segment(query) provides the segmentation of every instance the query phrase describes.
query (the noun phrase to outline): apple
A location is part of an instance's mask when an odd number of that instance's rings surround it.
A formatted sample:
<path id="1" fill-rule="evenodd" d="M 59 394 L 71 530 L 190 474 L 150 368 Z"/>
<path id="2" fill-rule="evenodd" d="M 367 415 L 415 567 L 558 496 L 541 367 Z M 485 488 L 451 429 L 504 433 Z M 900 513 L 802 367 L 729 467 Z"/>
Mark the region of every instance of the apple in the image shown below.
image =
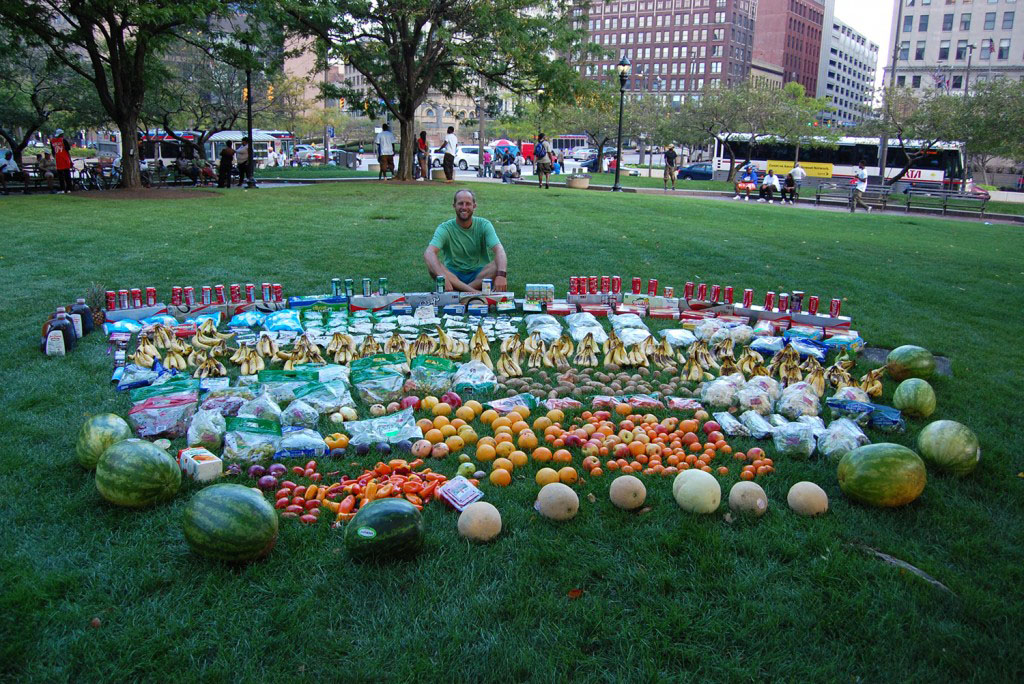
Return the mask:
<path id="1" fill-rule="evenodd" d="M 762 448 L 757 447 L 753 447 L 746 452 L 747 459 L 751 461 L 763 458 L 765 454 Z"/>
<path id="2" fill-rule="evenodd" d="M 417 396 L 406 396 L 401 399 L 400 403 L 400 407 L 403 409 L 411 408 L 414 410 L 418 410 L 420 407 L 420 398 Z"/>
<path id="3" fill-rule="evenodd" d="M 431 442 L 425 439 L 417 440 L 412 446 L 411 451 L 413 455 L 419 458 L 425 458 L 430 455 L 433 446 Z"/>
<path id="4" fill-rule="evenodd" d="M 629 448 L 626 443 L 620 443 L 615 446 L 613 453 L 616 459 L 628 459 L 632 458 Z"/>
<path id="5" fill-rule="evenodd" d="M 440 443 L 434 444 L 431 451 L 431 456 L 438 459 L 443 459 L 448 456 L 450 449 L 445 443 L 441 442 Z"/>
<path id="6" fill-rule="evenodd" d="M 370 408 L 370 412 L 371 416 L 378 417 L 385 415 L 387 409 L 381 404 L 373 404 Z"/>
<path id="7" fill-rule="evenodd" d="M 355 420 L 359 417 L 354 407 L 343 407 L 341 410 L 341 414 L 346 421 L 350 421 Z"/>
<path id="8" fill-rule="evenodd" d="M 715 421 L 708 421 L 703 424 L 702 429 L 706 434 L 710 434 L 711 432 L 720 431 L 722 427 Z"/>
<path id="9" fill-rule="evenodd" d="M 401 407 L 399 402 L 390 402 L 386 408 L 387 413 L 389 414 L 397 412 Z"/>
<path id="10" fill-rule="evenodd" d="M 460 464 L 457 470 L 457 475 L 469 478 L 475 471 L 476 467 L 473 463 L 469 462 L 464 462 Z"/>
<path id="11" fill-rule="evenodd" d="M 441 396 L 441 402 L 449 404 L 454 409 L 459 408 L 463 403 L 461 398 L 457 393 L 450 391 Z"/>
<path id="12" fill-rule="evenodd" d="M 330 415 L 330 421 L 335 424 L 344 422 L 344 416 L 339 412 L 335 412 Z"/>

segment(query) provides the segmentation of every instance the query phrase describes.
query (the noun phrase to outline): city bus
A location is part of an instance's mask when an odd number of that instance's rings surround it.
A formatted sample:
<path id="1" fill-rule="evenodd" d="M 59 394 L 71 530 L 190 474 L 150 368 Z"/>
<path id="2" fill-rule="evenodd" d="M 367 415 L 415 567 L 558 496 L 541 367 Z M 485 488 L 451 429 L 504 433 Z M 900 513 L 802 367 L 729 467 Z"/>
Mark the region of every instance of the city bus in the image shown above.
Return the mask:
<path id="1" fill-rule="evenodd" d="M 582 134 L 567 134 L 555 137 L 551 140 L 552 148 L 559 151 L 562 151 L 568 155 L 576 148 L 581 147 L 590 147 L 588 135 Z"/>
<path id="2" fill-rule="evenodd" d="M 834 147 L 812 147 L 802 144 L 799 151 L 799 161 L 809 177 L 841 180 L 853 178 L 859 162 L 863 160 L 871 176 L 881 177 L 880 162 L 880 138 L 854 137 L 842 137 Z M 963 176 L 965 159 L 962 143 L 936 143 L 923 157 L 916 160 L 901 181 L 913 185 L 939 186 L 952 190 L 959 189 Z M 760 171 L 770 169 L 783 176 L 792 168 L 796 153 L 795 145 L 763 138 L 754 145 L 751 161 Z M 897 139 L 889 139 L 885 177 L 892 178 L 903 168 L 907 156 Z M 714 142 L 714 170 L 728 173 L 730 162 L 728 151 L 722 143 Z M 749 136 L 737 134 L 731 142 L 737 165 L 747 158 Z M 909 141 L 906 148 L 912 152 L 923 147 L 922 141 Z"/>

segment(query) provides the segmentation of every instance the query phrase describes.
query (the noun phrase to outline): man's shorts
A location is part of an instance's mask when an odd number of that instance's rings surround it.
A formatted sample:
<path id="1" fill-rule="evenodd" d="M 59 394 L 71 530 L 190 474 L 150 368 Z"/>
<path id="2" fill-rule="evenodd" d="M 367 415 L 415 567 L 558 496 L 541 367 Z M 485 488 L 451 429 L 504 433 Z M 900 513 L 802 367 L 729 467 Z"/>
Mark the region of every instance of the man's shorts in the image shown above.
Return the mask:
<path id="1" fill-rule="evenodd" d="M 380 155 L 379 160 L 380 167 L 382 172 L 394 171 L 394 165 L 393 163 L 394 155 Z"/>
<path id="2" fill-rule="evenodd" d="M 450 272 L 462 282 L 466 284 L 472 283 L 477 277 L 483 269 L 483 267 L 470 271 L 461 271 L 448 266 Z"/>
<path id="3" fill-rule="evenodd" d="M 666 166 L 664 170 L 664 180 L 673 180 L 675 176 L 675 170 L 674 166 Z"/>
<path id="4" fill-rule="evenodd" d="M 550 174 L 552 170 L 552 164 L 547 161 L 537 161 L 537 174 Z"/>

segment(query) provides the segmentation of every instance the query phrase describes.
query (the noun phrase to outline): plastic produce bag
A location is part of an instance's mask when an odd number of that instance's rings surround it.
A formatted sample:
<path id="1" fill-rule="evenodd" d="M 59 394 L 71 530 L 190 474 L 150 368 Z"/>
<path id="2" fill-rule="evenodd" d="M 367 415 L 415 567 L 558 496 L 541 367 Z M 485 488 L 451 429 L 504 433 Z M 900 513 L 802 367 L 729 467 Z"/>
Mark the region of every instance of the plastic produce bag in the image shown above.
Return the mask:
<path id="1" fill-rule="evenodd" d="M 781 395 L 781 388 L 777 380 L 769 376 L 753 376 L 745 383 L 744 387 L 754 389 L 758 389 L 767 393 L 772 400 L 778 399 Z"/>
<path id="2" fill-rule="evenodd" d="M 785 346 L 786 342 L 782 337 L 762 336 L 752 340 L 749 345 L 750 349 L 759 353 L 767 359 L 783 349 Z"/>
<path id="3" fill-rule="evenodd" d="M 150 398 L 159 397 L 163 398 L 185 396 L 194 401 L 198 401 L 200 386 L 200 381 L 186 376 L 179 376 L 181 380 L 173 379 L 161 384 L 150 385 L 134 389 L 129 392 L 129 398 L 133 405 L 141 403 Z"/>
<path id="4" fill-rule="evenodd" d="M 158 314 L 138 320 L 138 323 L 145 327 L 154 326 L 159 324 L 172 327 L 178 325 L 177 319 L 173 316 L 168 314 Z"/>
<path id="5" fill-rule="evenodd" d="M 141 331 L 143 326 L 137 321 L 129 319 L 124 319 L 117 321 L 104 323 L 103 327 L 105 335 L 109 336 L 114 333 L 123 332 L 133 334 Z"/>
<path id="6" fill-rule="evenodd" d="M 621 337 L 623 330 L 631 328 L 644 330 L 648 330 L 647 326 L 637 314 L 629 313 L 619 315 L 611 314 L 608 317 L 610 323 L 617 336 Z"/>
<path id="7" fill-rule="evenodd" d="M 723 325 L 723 326 L 715 330 L 708 340 L 708 344 L 712 347 L 731 337 L 731 330 Z"/>
<path id="8" fill-rule="evenodd" d="M 267 315 L 264 322 L 264 327 L 269 331 L 275 332 L 280 331 L 292 331 L 300 333 L 303 332 L 303 327 L 297 310 L 291 309 L 274 312 Z"/>
<path id="9" fill-rule="evenodd" d="M 239 418 L 245 417 L 272 421 L 280 424 L 282 415 L 282 411 L 280 407 L 272 398 L 268 393 L 264 392 L 240 407 L 237 414 Z"/>
<path id="10" fill-rule="evenodd" d="M 315 371 L 318 375 L 319 382 L 327 382 L 335 380 L 344 380 L 347 384 L 349 380 L 351 370 L 349 366 L 330 363 L 326 364 L 299 364 L 294 369 L 298 371 Z"/>
<path id="11" fill-rule="evenodd" d="M 361 400 L 368 404 L 380 403 L 385 404 L 398 400 L 402 397 L 405 375 L 383 366 L 371 367 L 352 371 L 351 378 L 353 385 L 357 391 Z"/>
<path id="12" fill-rule="evenodd" d="M 263 326 L 267 316 L 257 311 L 245 311 L 235 315 L 228 321 L 228 327 L 233 328 L 256 327 Z"/>
<path id="13" fill-rule="evenodd" d="M 320 415 L 332 413 L 344 407 L 355 405 L 347 384 L 344 380 L 339 379 L 326 382 L 315 382 L 307 384 L 295 391 L 296 402 L 302 401 Z M 315 427 L 315 423 L 309 427 Z"/>
<path id="14" fill-rule="evenodd" d="M 252 461 L 266 460 L 274 457 L 280 447 L 282 433 L 280 424 L 276 421 L 245 417 L 227 418 L 222 459 L 227 460 Z"/>
<path id="15" fill-rule="evenodd" d="M 796 422 L 806 424 L 811 426 L 816 439 L 823 435 L 826 429 L 823 419 L 818 416 L 809 416 L 805 415 L 799 417 Z"/>
<path id="16" fill-rule="evenodd" d="M 789 339 L 789 345 L 799 353 L 802 360 L 809 356 L 814 357 L 818 362 L 823 364 L 826 360 L 827 348 L 819 342 L 807 339 Z"/>
<path id="17" fill-rule="evenodd" d="M 408 360 L 404 353 L 400 352 L 389 353 L 391 354 L 380 353 L 354 360 L 351 364 L 350 377 L 358 371 L 381 368 L 402 374 L 404 375 L 410 371 Z"/>
<path id="18" fill-rule="evenodd" d="M 695 336 L 699 339 L 710 340 L 716 332 L 724 327 L 724 323 L 718 319 L 708 318 L 700 321 L 695 325 L 694 332 Z"/>
<path id="19" fill-rule="evenodd" d="M 265 370 L 259 372 L 258 377 L 265 390 L 279 406 L 286 406 L 295 399 L 295 391 L 308 383 L 319 381 L 319 373 L 315 370 Z"/>
<path id="20" fill-rule="evenodd" d="M 757 439 L 764 439 L 773 433 L 774 428 L 763 415 L 751 410 L 740 413 L 739 420 L 748 430 L 751 436 Z"/>
<path id="21" fill-rule="evenodd" d="M 740 325 L 730 329 L 729 334 L 730 337 L 736 345 L 745 345 L 750 343 L 754 336 L 753 328 L 747 325 Z"/>
<path id="22" fill-rule="evenodd" d="M 560 323 L 555 317 L 548 314 L 531 314 L 524 317 L 527 335 L 537 332 L 546 344 L 550 344 L 559 338 L 562 333 L 562 328 Z"/>
<path id="23" fill-rule="evenodd" d="M 117 391 L 125 391 L 153 384 L 160 376 L 169 373 L 157 360 L 152 368 L 147 368 L 133 364 L 128 364 L 124 367 L 123 372 L 117 386 Z"/>
<path id="24" fill-rule="evenodd" d="M 582 403 L 574 399 L 568 398 L 553 398 L 542 401 L 542 405 L 549 410 L 572 410 L 582 408 Z"/>
<path id="25" fill-rule="evenodd" d="M 279 447 L 274 458 L 288 458 L 307 459 L 324 457 L 328 454 L 329 450 L 322 436 L 314 429 L 305 428 L 297 425 L 282 427 L 282 435 Z"/>
<path id="26" fill-rule="evenodd" d="M 317 427 L 319 422 L 320 413 L 309 404 L 299 398 L 288 405 L 282 412 L 281 422 L 283 426 L 295 426 L 308 428 L 314 431 Z"/>
<path id="27" fill-rule="evenodd" d="M 226 429 L 226 421 L 218 410 L 199 410 L 193 416 L 186 435 L 186 446 L 201 446 L 212 452 L 220 451 Z"/>
<path id="28" fill-rule="evenodd" d="M 784 390 L 780 398 L 776 403 L 776 411 L 791 421 L 805 415 L 817 416 L 820 409 L 819 399 L 811 387 L 805 383 L 796 383 Z M 800 385 L 807 385 L 801 388 Z"/>
<path id="29" fill-rule="evenodd" d="M 871 403 L 869 395 L 862 389 L 856 386 L 846 385 L 836 390 L 832 398 L 840 400 L 847 400 L 865 403 Z"/>
<path id="30" fill-rule="evenodd" d="M 189 423 L 198 406 L 198 393 L 194 392 L 186 395 L 152 397 L 132 407 L 129 412 L 128 421 L 140 438 L 149 439 L 165 438 L 176 439 L 185 436 Z"/>
<path id="31" fill-rule="evenodd" d="M 751 432 L 731 414 L 727 412 L 718 412 L 713 414 L 714 419 L 718 422 L 724 434 L 731 436 L 740 436 L 749 437 Z"/>
<path id="32" fill-rule="evenodd" d="M 741 411 L 753 411 L 764 416 L 769 415 L 772 411 L 773 399 L 766 391 L 758 387 L 749 385 L 749 382 L 736 392 L 736 400 Z"/>
<path id="33" fill-rule="evenodd" d="M 830 460 L 839 460 L 849 452 L 856 448 L 870 443 L 869 439 L 855 422 L 845 418 L 841 418 L 831 422 L 827 429 L 818 439 L 817 447 L 819 452 Z"/>
<path id="34" fill-rule="evenodd" d="M 736 400 L 737 388 L 734 382 L 729 381 L 728 377 L 739 377 L 742 382 L 742 375 L 738 376 L 730 376 L 720 377 L 704 383 L 701 388 L 700 397 L 700 401 L 706 405 L 713 407 L 726 408 L 733 405 L 734 401 Z"/>
<path id="35" fill-rule="evenodd" d="M 421 430 L 416 424 L 412 407 L 392 414 L 360 421 L 345 422 L 345 426 L 350 436 L 349 443 L 353 445 L 369 445 L 381 442 L 395 443 L 404 440 L 415 440 L 422 439 L 423 435 Z"/>
<path id="36" fill-rule="evenodd" d="M 461 365 L 456 371 L 452 379 L 452 389 L 458 394 L 489 394 L 494 391 L 497 382 L 495 373 L 481 361 L 472 360 Z"/>
<path id="37" fill-rule="evenodd" d="M 670 345 L 674 348 L 678 349 L 683 348 L 687 348 L 696 342 L 696 337 L 691 331 L 684 329 L 662 329 L 657 333 L 663 338 L 667 339 Z"/>
<path id="38" fill-rule="evenodd" d="M 524 393 L 509 397 L 498 399 L 484 404 L 487 408 L 492 408 L 500 414 L 504 415 L 510 412 L 517 407 L 524 406 L 532 411 L 538 404 L 538 399 L 529 393 Z"/>
<path id="39" fill-rule="evenodd" d="M 621 329 L 617 334 L 623 345 L 628 348 L 635 344 L 642 343 L 652 335 L 649 330 L 645 328 L 639 328 L 629 327 Z"/>
<path id="40" fill-rule="evenodd" d="M 652 410 L 665 408 L 664 404 L 656 397 L 646 394 L 624 395 L 621 399 L 627 403 L 632 407 L 636 409 Z"/>
<path id="41" fill-rule="evenodd" d="M 695 411 L 703 409 L 703 405 L 698 401 L 692 398 L 676 397 L 671 396 L 666 397 L 667 407 L 672 410 L 679 411 Z"/>
<path id="42" fill-rule="evenodd" d="M 776 413 L 772 413 L 768 418 L 768 422 L 774 427 L 788 424 L 790 421 L 780 414 Z"/>
<path id="43" fill-rule="evenodd" d="M 223 416 L 236 416 L 240 408 L 247 402 L 255 398 L 258 394 L 251 387 L 237 387 L 211 391 L 205 398 L 199 409 L 204 410 L 216 410 Z"/>
<path id="44" fill-rule="evenodd" d="M 446 359 L 425 355 L 420 355 L 413 358 L 410 364 L 410 379 L 414 384 L 416 392 L 439 396 L 450 390 L 455 372 L 455 363 Z"/>
<path id="45" fill-rule="evenodd" d="M 772 435 L 774 447 L 779 455 L 789 456 L 800 459 L 808 459 L 815 451 L 815 440 L 812 427 L 804 423 L 794 422 L 775 428 Z"/>
<path id="46" fill-rule="evenodd" d="M 826 404 L 830 410 L 831 414 L 834 418 L 846 418 L 861 426 L 868 426 L 871 421 L 871 415 L 875 405 L 867 401 L 858 401 L 850 399 L 840 399 L 833 397 L 826 400 Z"/>
<path id="47" fill-rule="evenodd" d="M 566 316 L 565 320 L 569 330 L 569 333 L 573 340 L 578 343 L 582 341 L 588 333 L 592 333 L 594 339 L 598 344 L 602 344 L 606 341 L 608 336 L 603 327 L 594 315 L 589 312 L 581 312 Z"/>

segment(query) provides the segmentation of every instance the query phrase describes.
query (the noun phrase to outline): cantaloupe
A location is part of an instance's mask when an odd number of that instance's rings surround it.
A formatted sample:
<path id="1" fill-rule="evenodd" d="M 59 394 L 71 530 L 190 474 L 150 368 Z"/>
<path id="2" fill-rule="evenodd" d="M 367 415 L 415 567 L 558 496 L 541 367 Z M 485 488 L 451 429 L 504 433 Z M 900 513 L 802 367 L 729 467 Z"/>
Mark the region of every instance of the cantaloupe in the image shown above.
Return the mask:
<path id="1" fill-rule="evenodd" d="M 693 513 L 704 514 L 716 512 L 721 501 L 721 486 L 715 477 L 703 470 L 690 469 L 678 474 L 673 484 L 673 492 L 676 502 L 682 509 Z"/>
<path id="2" fill-rule="evenodd" d="M 813 516 L 825 513 L 828 509 L 828 496 L 822 488 L 813 482 L 804 481 L 794 484 L 790 489 L 787 496 L 787 503 L 792 510 L 800 515 Z"/>
<path id="3" fill-rule="evenodd" d="M 579 506 L 579 499 L 575 491 L 565 484 L 559 482 L 555 482 L 542 487 L 537 497 L 537 509 L 543 516 L 553 520 L 562 521 L 571 519 L 577 514 Z"/>
<path id="4" fill-rule="evenodd" d="M 609 489 L 609 496 L 612 503 L 617 507 L 624 510 L 633 510 L 643 505 L 646 498 L 646 488 L 642 481 L 633 475 L 625 475 L 617 478 L 613 481 Z"/>
<path id="5" fill-rule="evenodd" d="M 757 517 L 761 516 L 767 511 L 768 503 L 767 496 L 761 486 L 751 481 L 738 481 L 730 490 L 728 502 L 730 510 L 733 514 Z"/>
<path id="6" fill-rule="evenodd" d="M 488 542 L 495 538 L 501 531 L 502 523 L 500 514 L 496 507 L 487 502 L 477 501 L 466 507 L 460 515 L 458 521 L 458 530 L 460 535 L 473 541 Z"/>

